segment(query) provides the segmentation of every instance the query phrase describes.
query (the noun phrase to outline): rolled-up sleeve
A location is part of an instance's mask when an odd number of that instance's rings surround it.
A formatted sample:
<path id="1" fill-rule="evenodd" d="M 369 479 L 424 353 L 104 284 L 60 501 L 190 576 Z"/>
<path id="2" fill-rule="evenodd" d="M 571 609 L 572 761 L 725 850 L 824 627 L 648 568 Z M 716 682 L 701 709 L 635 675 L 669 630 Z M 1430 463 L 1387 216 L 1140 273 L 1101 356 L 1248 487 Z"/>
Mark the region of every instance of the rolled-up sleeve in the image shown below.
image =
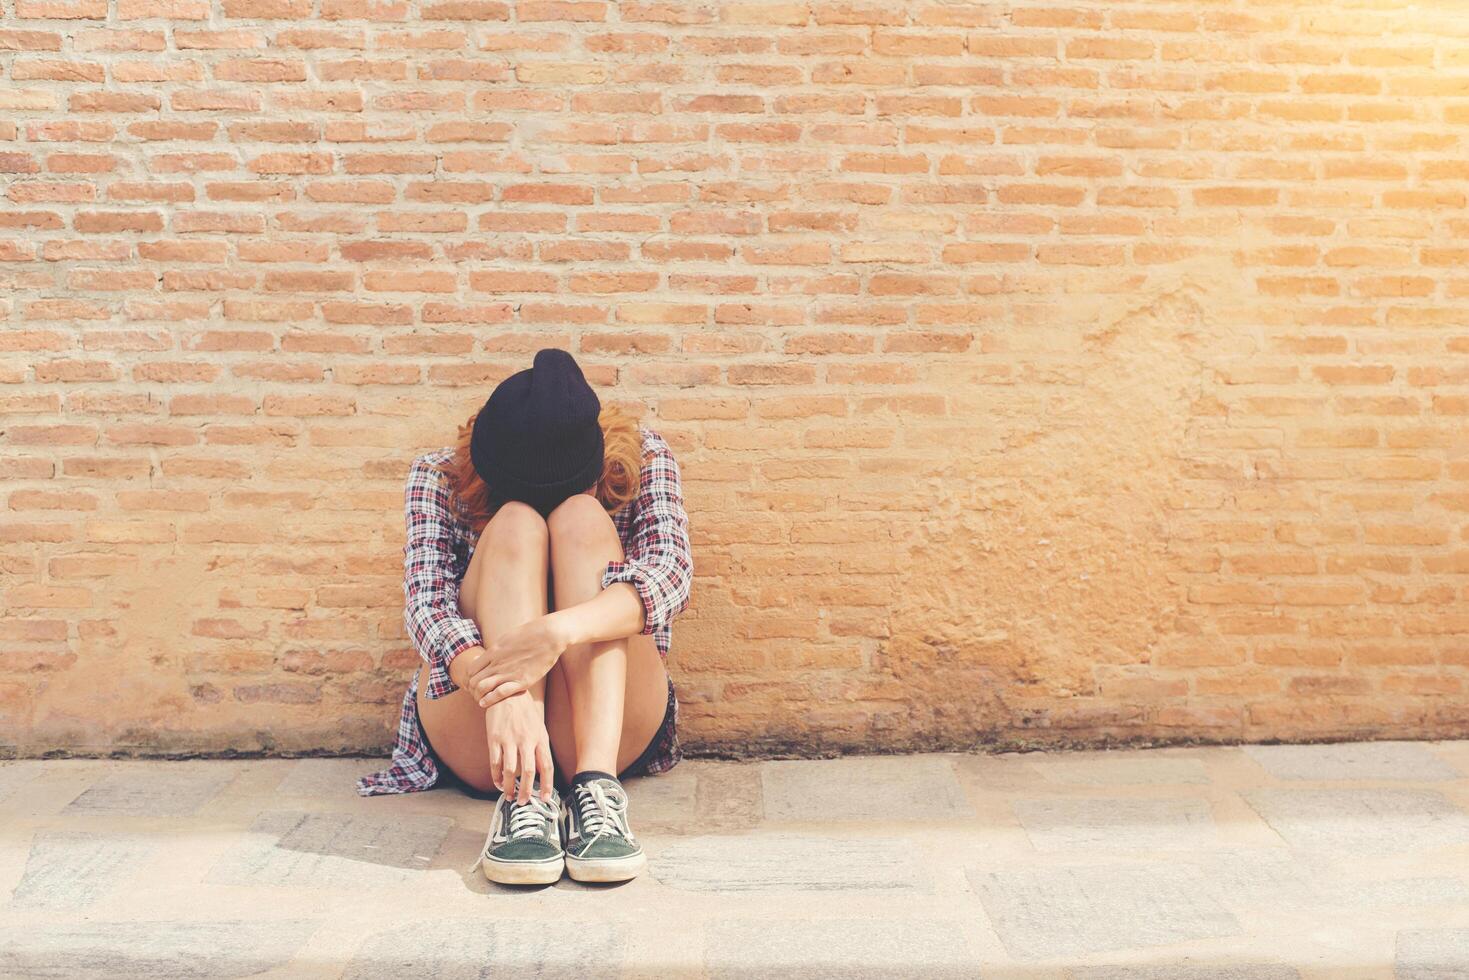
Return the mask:
<path id="1" fill-rule="evenodd" d="M 424 694 L 434 700 L 458 690 L 449 675 L 449 664 L 464 650 L 483 643 L 477 623 L 458 613 L 459 580 L 453 543 L 453 516 L 450 507 L 450 494 L 445 477 L 421 457 L 414 460 L 405 489 L 406 540 L 404 547 L 405 626 L 417 652 L 429 667 Z"/>
<path id="2" fill-rule="evenodd" d="M 645 452 L 640 475 L 640 490 L 636 499 L 632 543 L 623 560 L 613 560 L 607 564 L 602 577 L 603 589 L 617 582 L 626 582 L 634 586 L 644 606 L 645 620 L 641 633 L 649 634 L 673 620 L 689 603 L 693 567 L 688 532 L 688 520 L 683 501 L 678 466 L 667 445 L 661 438 L 651 439 L 651 450 Z"/>

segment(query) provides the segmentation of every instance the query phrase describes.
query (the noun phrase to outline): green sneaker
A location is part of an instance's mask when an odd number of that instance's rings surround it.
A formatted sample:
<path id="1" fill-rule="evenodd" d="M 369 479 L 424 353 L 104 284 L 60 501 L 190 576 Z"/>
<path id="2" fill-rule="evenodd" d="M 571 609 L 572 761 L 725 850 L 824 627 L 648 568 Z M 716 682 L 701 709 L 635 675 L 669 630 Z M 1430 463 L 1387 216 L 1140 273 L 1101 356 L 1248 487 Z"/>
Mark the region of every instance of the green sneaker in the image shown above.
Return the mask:
<path id="1" fill-rule="evenodd" d="M 564 865 L 564 856 L 559 829 L 561 813 L 559 797 L 554 794 L 548 803 L 534 794 L 527 803 L 521 804 L 502 793 L 496 804 L 489 832 L 478 863 L 487 880 L 504 884 L 549 884 L 560 879 Z"/>
<path id="2" fill-rule="evenodd" d="M 598 774 L 592 778 L 575 783 L 563 804 L 561 820 L 565 847 L 565 863 L 568 874 L 577 881 L 611 882 L 628 880 L 638 875 L 646 865 L 646 855 L 630 829 L 627 813 L 628 797 L 620 782 L 610 775 Z"/>

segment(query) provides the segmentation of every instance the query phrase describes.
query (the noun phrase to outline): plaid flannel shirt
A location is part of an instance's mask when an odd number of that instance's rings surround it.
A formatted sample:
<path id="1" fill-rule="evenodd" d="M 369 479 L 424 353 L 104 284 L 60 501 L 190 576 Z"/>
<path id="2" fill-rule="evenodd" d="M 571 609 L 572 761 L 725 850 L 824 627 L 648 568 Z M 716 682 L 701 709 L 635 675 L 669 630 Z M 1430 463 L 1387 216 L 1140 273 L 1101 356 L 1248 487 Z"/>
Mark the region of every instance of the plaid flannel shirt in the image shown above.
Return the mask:
<path id="1" fill-rule="evenodd" d="M 434 467 L 450 458 L 453 449 L 439 449 L 414 458 L 405 488 L 405 623 L 411 642 L 428 667 L 425 696 L 434 700 L 459 689 L 449 676 L 449 664 L 463 651 L 484 642 L 476 622 L 459 614 L 459 589 L 476 544 L 469 529 L 451 508 L 449 484 Z M 642 634 L 651 634 L 665 663 L 670 649 L 672 620 L 689 605 L 692 563 L 678 467 L 666 442 L 654 431 L 641 426 L 642 454 L 639 494 L 612 518 L 624 550 L 624 560 L 609 561 L 601 576 L 603 589 L 618 581 L 633 584 L 646 614 Z M 402 702 L 391 767 L 360 778 L 356 789 L 363 796 L 420 791 L 431 788 L 438 780 L 438 769 L 422 738 L 417 711 L 418 674 L 416 670 Z M 664 772 L 679 760 L 667 752 L 649 762 L 646 772 Z"/>

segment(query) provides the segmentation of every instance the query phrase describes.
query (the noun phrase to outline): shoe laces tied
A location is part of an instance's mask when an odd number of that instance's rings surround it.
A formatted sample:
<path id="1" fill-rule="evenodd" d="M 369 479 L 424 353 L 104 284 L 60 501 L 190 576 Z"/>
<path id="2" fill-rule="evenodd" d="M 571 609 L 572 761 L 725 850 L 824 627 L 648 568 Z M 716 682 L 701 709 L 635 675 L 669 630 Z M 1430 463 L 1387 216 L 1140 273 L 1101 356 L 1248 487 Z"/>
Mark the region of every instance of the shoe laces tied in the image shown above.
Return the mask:
<path id="1" fill-rule="evenodd" d="M 552 804 L 533 795 L 526 804 L 515 803 L 511 797 L 505 797 L 505 805 L 509 806 L 510 814 L 505 829 L 507 839 L 517 839 L 537 836 L 544 832 L 545 821 L 555 822 L 557 818 L 555 810 Z M 475 861 L 468 869 L 468 873 L 475 873 L 479 871 L 485 859 L 485 853 L 489 846 L 488 840 L 486 847 L 482 848 Z"/>
<path id="2" fill-rule="evenodd" d="M 527 803 L 510 802 L 510 814 L 508 824 L 508 838 L 513 839 L 543 835 L 546 822 L 555 820 L 555 813 L 550 803 L 533 794 Z"/>
<path id="3" fill-rule="evenodd" d="M 628 839 L 632 837 L 627 824 L 626 814 L 628 799 L 624 791 L 617 785 L 597 780 L 577 784 L 575 793 L 576 803 L 585 850 L 610 833 Z"/>

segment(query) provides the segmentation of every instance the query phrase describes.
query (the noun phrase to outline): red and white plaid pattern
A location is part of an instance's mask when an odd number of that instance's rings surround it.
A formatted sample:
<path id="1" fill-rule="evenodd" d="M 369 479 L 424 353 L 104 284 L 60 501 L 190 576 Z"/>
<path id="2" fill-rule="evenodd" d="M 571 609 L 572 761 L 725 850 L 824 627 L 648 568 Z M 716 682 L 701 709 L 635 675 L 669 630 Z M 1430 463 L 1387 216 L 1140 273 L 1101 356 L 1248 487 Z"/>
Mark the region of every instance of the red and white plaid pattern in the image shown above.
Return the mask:
<path id="1" fill-rule="evenodd" d="M 459 614 L 459 587 L 476 546 L 469 529 L 451 509 L 448 482 L 432 467 L 450 458 L 452 449 L 442 449 L 420 455 L 413 461 L 405 489 L 405 624 L 413 645 L 428 666 L 426 696 L 433 700 L 458 690 L 447 671 L 452 658 L 483 641 L 476 622 Z M 672 620 L 689 605 L 692 562 L 678 467 L 666 442 L 654 431 L 640 426 L 643 454 L 639 493 L 629 505 L 612 516 L 626 559 L 609 562 L 602 575 L 602 588 L 621 581 L 634 585 L 646 611 L 643 634 L 651 634 L 665 663 L 670 649 Z M 416 671 L 403 700 L 391 767 L 360 778 L 357 792 L 365 796 L 427 790 L 436 783 L 439 770 L 422 737 L 416 710 L 418 675 Z M 665 772 L 680 760 L 677 739 L 660 732 L 660 748 L 640 771 L 647 773 Z"/>

